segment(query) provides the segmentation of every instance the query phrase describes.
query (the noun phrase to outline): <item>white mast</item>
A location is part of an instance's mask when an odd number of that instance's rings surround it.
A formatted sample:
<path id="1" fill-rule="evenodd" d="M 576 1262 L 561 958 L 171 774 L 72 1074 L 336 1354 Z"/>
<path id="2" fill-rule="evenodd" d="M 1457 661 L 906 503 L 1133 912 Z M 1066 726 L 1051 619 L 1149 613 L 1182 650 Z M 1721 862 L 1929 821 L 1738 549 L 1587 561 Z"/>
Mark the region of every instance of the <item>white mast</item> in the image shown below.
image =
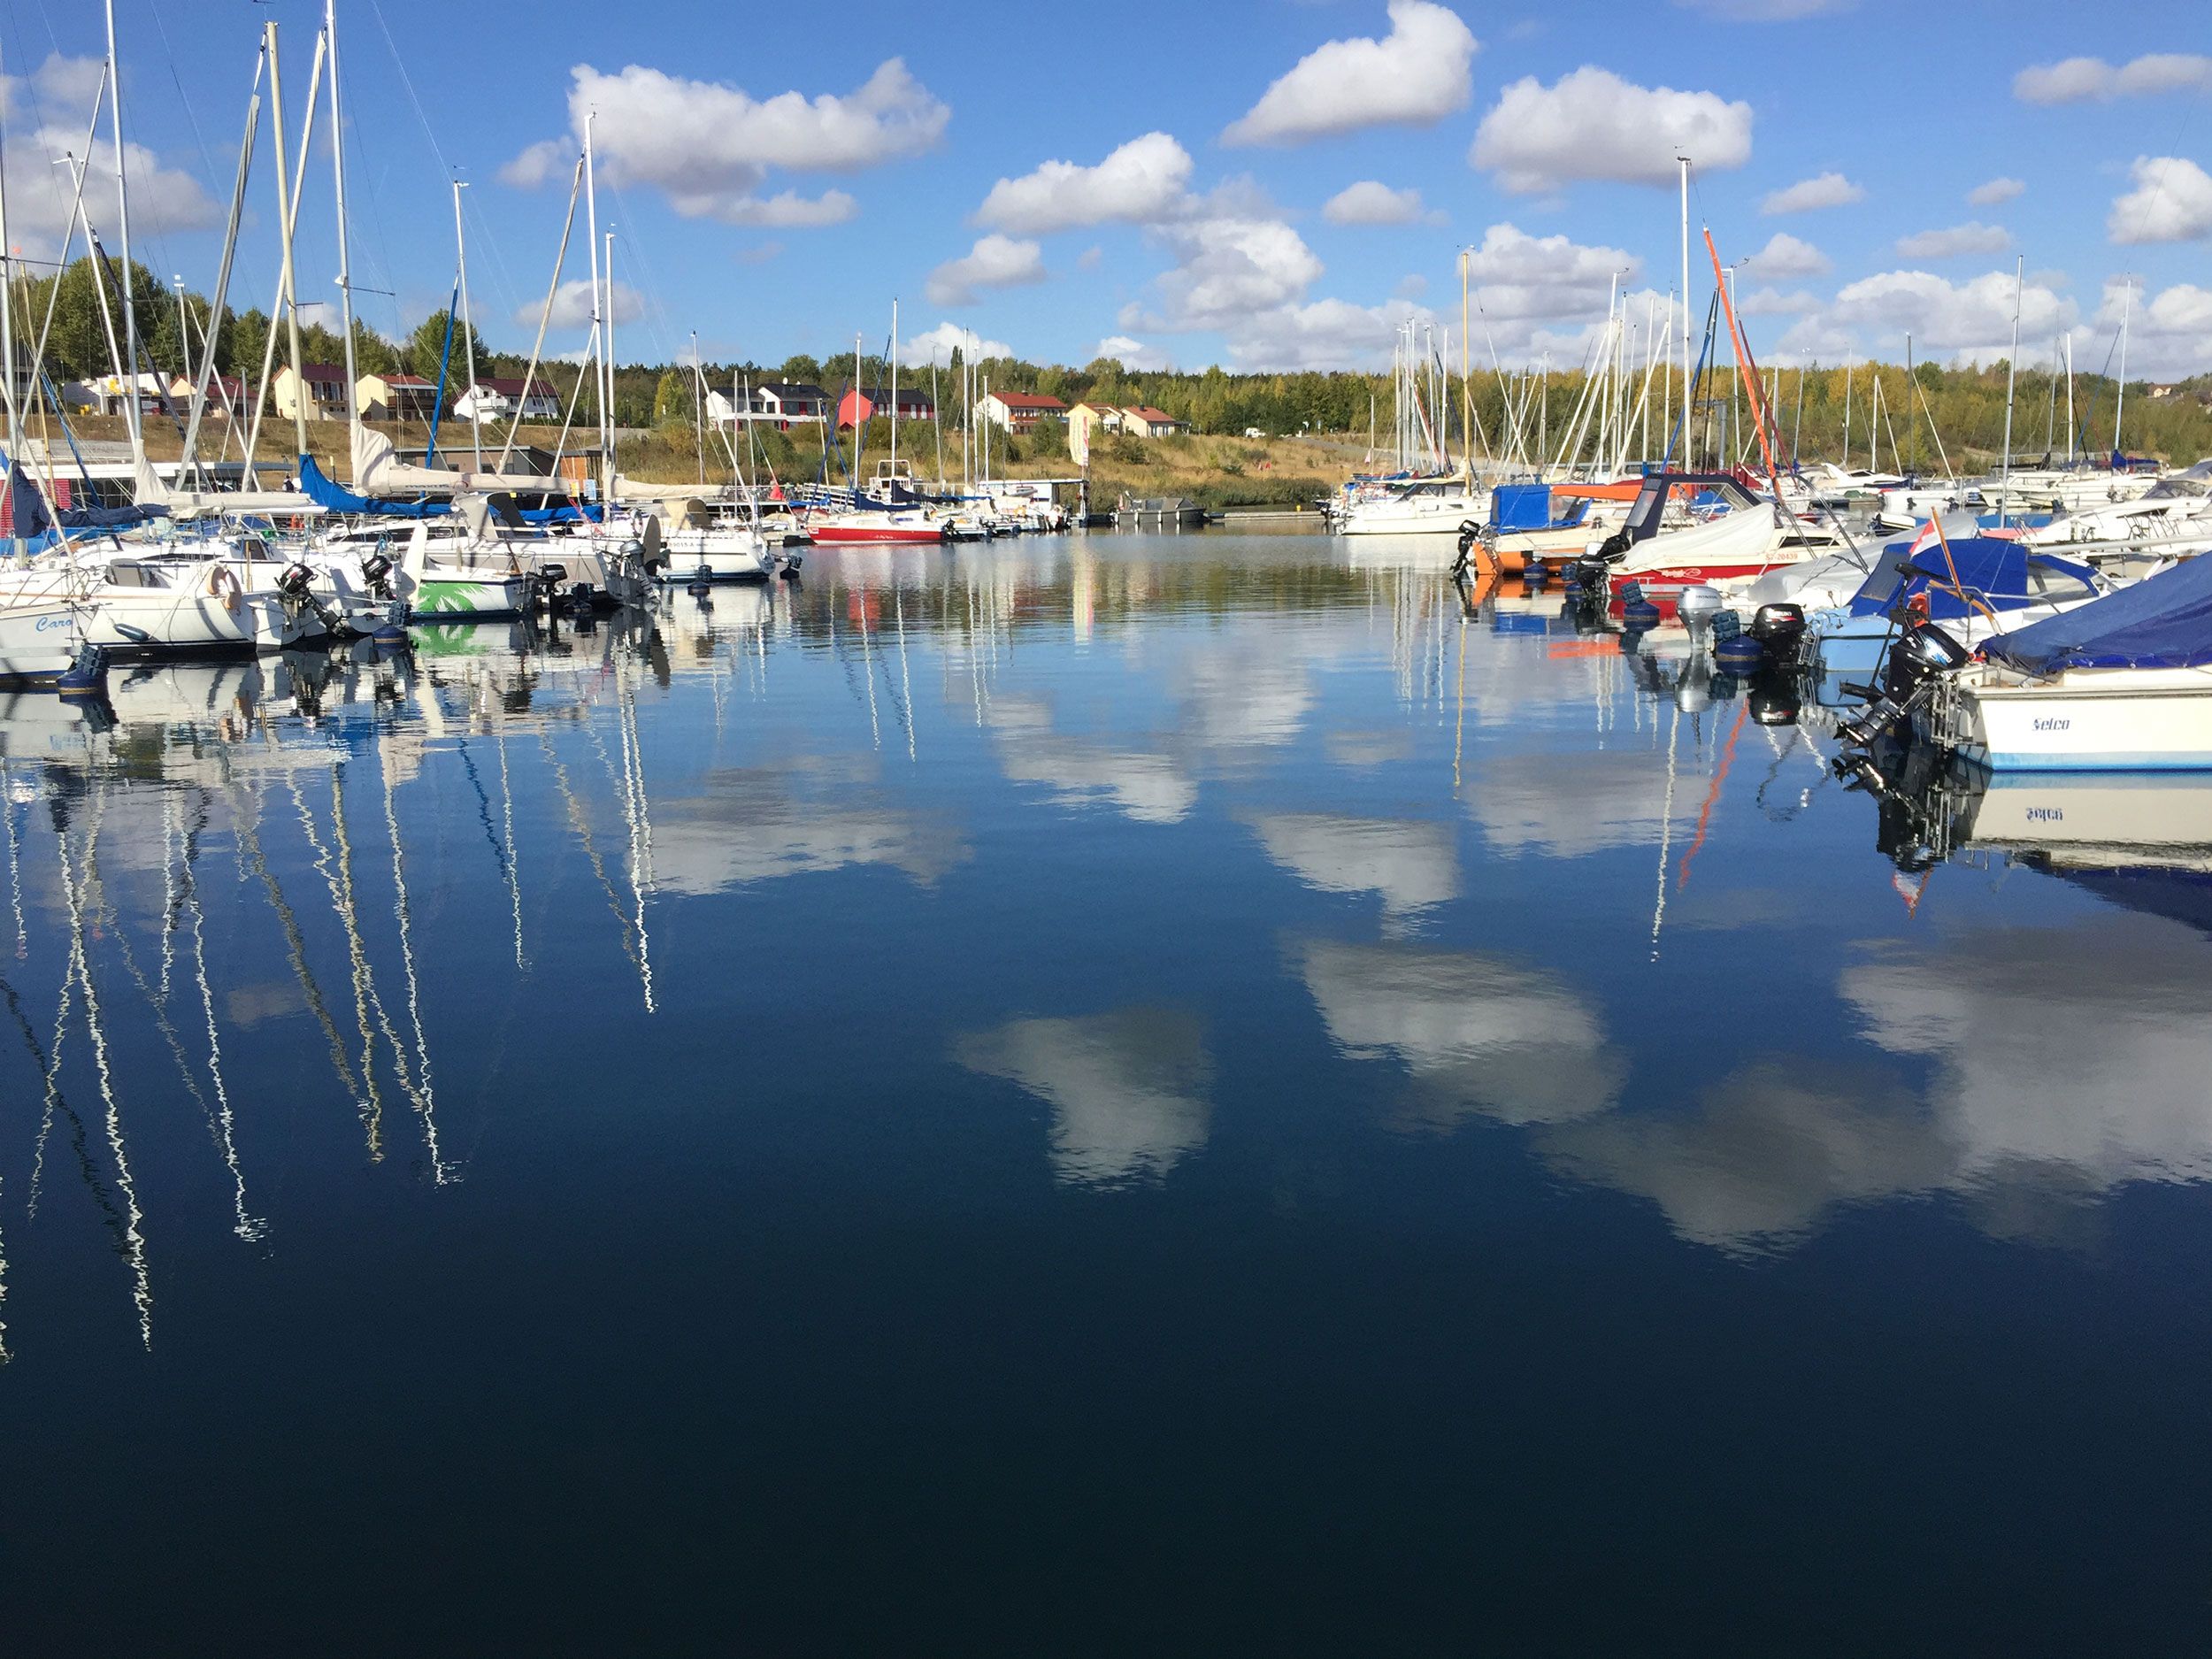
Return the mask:
<path id="1" fill-rule="evenodd" d="M 704 419 L 704 386 L 697 332 L 694 329 L 690 334 L 694 350 L 694 381 L 695 439 L 698 449 L 698 482 L 703 490 L 704 484 L 705 431 Z M 741 405 L 735 412 L 742 414 L 749 403 L 749 398 L 746 405 Z"/>
<path id="2" fill-rule="evenodd" d="M 2075 410 L 2073 342 L 2070 333 L 2065 337 L 2068 428 L 2069 440 L 2068 453 L 2070 458 L 2077 453 L 2078 442 Z"/>
<path id="3" fill-rule="evenodd" d="M 2016 256 L 2016 307 L 2008 373 L 2001 503 L 2001 524 L 2005 504 L 2008 504 L 2009 478 L 2012 464 L 2012 440 L 2015 396 L 2016 379 L 2021 304 L 2023 293 L 2024 262 L 2024 256 Z"/>
<path id="4" fill-rule="evenodd" d="M 606 436 L 606 468 L 611 498 L 617 475 L 616 448 L 617 423 L 612 402 L 615 389 L 615 353 L 614 281 L 611 253 L 616 233 L 611 230 L 605 233 L 603 267 L 606 288 L 606 303 L 603 339 L 603 381 L 605 390 L 603 405 Z M 523 388 L 526 399 L 528 388 Z"/>
<path id="5" fill-rule="evenodd" d="M 2121 426 L 2124 405 L 2129 327 L 2131 313 L 2132 278 L 2128 278 L 2124 291 L 2124 315 L 2120 340 L 2120 362 L 2113 449 L 2115 455 L 2122 453 Z"/>
<path id="6" fill-rule="evenodd" d="M 457 241 L 457 276 L 461 328 L 463 333 L 471 403 L 471 421 L 475 469 L 481 472 L 483 465 L 480 424 L 480 399 L 478 395 L 477 370 L 473 352 L 473 333 L 465 261 L 465 249 L 460 193 L 467 185 L 457 179 L 451 181 Z"/>
<path id="7" fill-rule="evenodd" d="M 140 418 L 136 318 L 133 296 L 133 274 L 119 68 L 117 59 L 113 0 L 105 0 L 105 18 L 111 93 L 111 134 L 119 195 L 118 220 L 122 265 L 120 280 L 124 336 L 124 362 L 122 367 L 125 381 L 127 428 L 134 462 L 142 460 L 142 434 Z"/>
<path id="8" fill-rule="evenodd" d="M 1680 251 L 1681 301 L 1685 313 L 1685 326 L 1681 347 L 1682 371 L 1685 392 L 1684 416 L 1684 465 L 1687 465 L 1692 417 L 1692 361 L 1690 339 L 1689 280 L 1688 184 L 1690 160 L 1686 156 L 1678 156 L 1680 180 Z"/>
<path id="9" fill-rule="evenodd" d="M 600 267 L 600 239 L 596 226 L 593 134 L 595 111 L 587 112 L 582 149 L 590 270 L 591 301 L 590 305 L 593 342 L 601 346 L 602 357 L 605 357 L 602 330 Z M 601 458 L 600 497 L 603 512 L 611 497 L 611 474 L 608 464 L 608 417 L 605 391 L 607 382 L 603 361 L 595 370 Z M 579 365 L 580 383 L 583 370 Z"/>
<path id="10" fill-rule="evenodd" d="M 19 424 L 16 392 L 12 322 L 13 265 L 9 254 L 4 195 L 4 155 L 0 153 L 0 395 L 4 395 L 8 456 L 12 463 L 19 458 Z"/>
<path id="11" fill-rule="evenodd" d="M 890 389 L 890 433 L 889 453 L 892 477 L 896 478 L 898 412 L 897 392 L 898 300 L 895 297 L 892 303 L 889 373 Z"/>
<path id="12" fill-rule="evenodd" d="M 326 0 L 326 32 L 330 65 L 328 109 L 331 121 L 337 219 L 338 279 L 344 349 L 345 397 L 349 439 L 358 427 L 356 349 L 350 299 L 349 260 L 346 209 L 344 143 L 340 89 L 339 58 L 334 18 L 334 0 Z"/>

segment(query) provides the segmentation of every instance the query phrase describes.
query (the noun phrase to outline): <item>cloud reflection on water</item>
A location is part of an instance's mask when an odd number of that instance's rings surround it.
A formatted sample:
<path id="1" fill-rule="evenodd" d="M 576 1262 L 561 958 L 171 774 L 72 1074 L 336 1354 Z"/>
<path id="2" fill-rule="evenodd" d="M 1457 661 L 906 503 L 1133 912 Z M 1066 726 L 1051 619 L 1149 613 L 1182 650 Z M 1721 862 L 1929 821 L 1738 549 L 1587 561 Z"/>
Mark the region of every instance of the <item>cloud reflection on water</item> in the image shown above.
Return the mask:
<path id="1" fill-rule="evenodd" d="M 1056 1179 L 1068 1185 L 1111 1187 L 1161 1178 L 1183 1157 L 1204 1146 L 1209 1131 L 1213 1068 L 1199 1021 L 1185 1010 L 1139 1008 L 1087 1017 L 1026 1018 L 957 1038 L 952 1045 L 953 1058 L 973 1072 L 1012 1082 L 1052 1106 L 1050 1160 Z"/>

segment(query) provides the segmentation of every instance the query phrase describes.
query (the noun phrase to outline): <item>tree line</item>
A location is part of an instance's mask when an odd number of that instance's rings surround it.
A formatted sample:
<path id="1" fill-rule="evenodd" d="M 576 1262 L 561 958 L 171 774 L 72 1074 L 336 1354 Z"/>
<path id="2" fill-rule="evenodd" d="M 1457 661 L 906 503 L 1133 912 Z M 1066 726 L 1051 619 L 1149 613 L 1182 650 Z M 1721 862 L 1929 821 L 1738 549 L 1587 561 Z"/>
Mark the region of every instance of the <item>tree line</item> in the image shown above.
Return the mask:
<path id="1" fill-rule="evenodd" d="M 1994 455 L 2005 434 L 2007 365 L 1978 368 L 1922 364 L 1909 376 L 1897 365 L 1770 370 L 1766 384 L 1784 445 L 1810 459 L 1844 459 L 1847 418 L 1850 459 L 1939 469 L 1942 456 Z M 1389 375 L 1349 371 L 1252 373 L 1138 369 L 1103 357 L 1079 367 L 992 357 L 975 365 L 994 389 L 1160 408 L 1211 435 L 1368 433 L 1387 449 L 1394 396 Z M 120 337 L 118 263 L 81 257 L 60 273 L 18 280 L 12 293 L 19 365 L 43 337 L 45 373 L 57 382 L 111 373 Z M 786 380 L 819 385 L 833 398 L 856 378 L 870 388 L 887 383 L 891 366 L 881 355 L 826 361 L 801 353 L 777 363 L 689 364 L 626 364 L 615 371 L 611 415 L 620 427 L 690 425 L 703 386 L 722 392 L 741 381 Z M 1464 393 L 1455 380 L 1443 417 L 1449 448 L 1459 451 L 1471 404 L 1476 451 L 1555 452 L 1586 379 L 1578 369 L 1535 380 L 1479 371 Z M 446 366 L 447 408 L 465 387 L 467 351 L 472 342 L 479 377 L 518 378 L 528 365 L 525 354 L 495 350 L 460 324 L 438 309 L 398 342 L 355 319 L 355 360 L 361 374 L 409 373 L 434 381 Z M 197 370 L 213 311 L 205 296 L 165 287 L 145 265 L 133 262 L 129 280 L 142 341 L 142 368 L 166 376 Z M 2149 381 L 2130 382 L 2123 440 L 2128 450 L 2185 462 L 2212 454 L 2212 373 L 2153 398 Z M 2023 367 L 2012 401 L 2014 453 L 2065 452 L 2068 387 L 2047 367 Z M 271 318 L 262 309 L 226 310 L 216 326 L 215 367 L 257 388 L 265 361 L 282 367 L 289 343 L 280 335 L 270 357 Z M 1701 380 L 1693 448 L 1744 449 L 1751 430 L 1736 376 L 1725 368 Z M 2094 455 L 2110 448 L 2118 384 L 2106 374 L 2077 373 L 2070 388 L 2078 449 Z M 574 365 L 554 360 L 536 370 L 587 428 L 597 422 L 596 383 Z M 1669 366 L 1651 389 L 1652 455 L 1668 449 L 1668 415 L 1679 420 L 1680 373 Z M 342 363 L 344 339 L 319 320 L 300 325 L 303 361 Z M 933 372 L 945 420 L 958 421 L 962 365 L 958 351 Z M 932 369 L 902 368 L 902 384 L 929 386 Z M 1643 451 L 1640 416 L 1632 453 Z"/>

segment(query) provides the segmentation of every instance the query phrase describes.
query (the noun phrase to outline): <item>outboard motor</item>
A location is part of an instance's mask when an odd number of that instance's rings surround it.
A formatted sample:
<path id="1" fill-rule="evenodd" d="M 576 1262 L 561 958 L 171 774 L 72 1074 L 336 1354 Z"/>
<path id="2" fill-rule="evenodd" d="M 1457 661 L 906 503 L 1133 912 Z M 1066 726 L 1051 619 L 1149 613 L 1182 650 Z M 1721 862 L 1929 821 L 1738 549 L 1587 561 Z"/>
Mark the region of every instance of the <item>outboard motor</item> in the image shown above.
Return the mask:
<path id="1" fill-rule="evenodd" d="M 365 587 L 371 595 L 380 600 L 388 601 L 395 596 L 390 580 L 395 566 L 392 560 L 380 549 L 366 555 L 361 561 L 360 567 Z"/>
<path id="2" fill-rule="evenodd" d="M 1970 652 L 1940 628 L 1924 623 L 1907 632 L 1892 648 L 1886 673 L 1878 698 L 1860 716 L 1839 726 L 1839 735 L 1855 747 L 1869 749 L 1893 732 L 1932 691 L 1945 675 L 1970 661 Z"/>
<path id="3" fill-rule="evenodd" d="M 1794 663 L 1801 650 L 1806 625 L 1803 608 L 1796 603 L 1771 603 L 1759 606 L 1747 632 L 1762 644 L 1778 665 Z"/>
<path id="4" fill-rule="evenodd" d="M 1694 635 L 1706 628 L 1724 606 L 1724 599 L 1718 589 L 1707 584 L 1694 584 L 1682 588 L 1677 598 L 1677 611 L 1679 618 Z"/>

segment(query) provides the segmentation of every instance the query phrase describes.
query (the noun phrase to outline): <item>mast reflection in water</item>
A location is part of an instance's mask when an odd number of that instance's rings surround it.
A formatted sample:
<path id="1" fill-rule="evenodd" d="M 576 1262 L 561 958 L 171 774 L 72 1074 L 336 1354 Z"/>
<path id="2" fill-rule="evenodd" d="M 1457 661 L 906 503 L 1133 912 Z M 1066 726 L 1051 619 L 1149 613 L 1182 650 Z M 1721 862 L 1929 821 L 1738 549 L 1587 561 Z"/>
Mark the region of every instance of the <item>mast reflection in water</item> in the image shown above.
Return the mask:
<path id="1" fill-rule="evenodd" d="M 425 628 L 411 650 L 127 669 L 102 708 L 0 698 L 9 888 L 0 1129 L 0 1617 L 26 1653 L 222 1631 L 240 1647 L 385 1651 L 768 1649 L 1628 1647 L 1667 1630 L 1774 1647 L 1834 1646 L 1839 1627 L 1913 1646 L 2198 1646 L 2212 1430 L 2193 1396 L 2212 1335 L 2210 812 L 2190 780 L 1988 786 L 1909 762 L 1837 779 L 1818 703 L 1716 673 L 1678 627 L 1625 636 L 1537 585 L 1455 590 L 1432 549 L 1209 534 L 818 552 L 802 585 L 723 590 L 596 624 Z"/>

